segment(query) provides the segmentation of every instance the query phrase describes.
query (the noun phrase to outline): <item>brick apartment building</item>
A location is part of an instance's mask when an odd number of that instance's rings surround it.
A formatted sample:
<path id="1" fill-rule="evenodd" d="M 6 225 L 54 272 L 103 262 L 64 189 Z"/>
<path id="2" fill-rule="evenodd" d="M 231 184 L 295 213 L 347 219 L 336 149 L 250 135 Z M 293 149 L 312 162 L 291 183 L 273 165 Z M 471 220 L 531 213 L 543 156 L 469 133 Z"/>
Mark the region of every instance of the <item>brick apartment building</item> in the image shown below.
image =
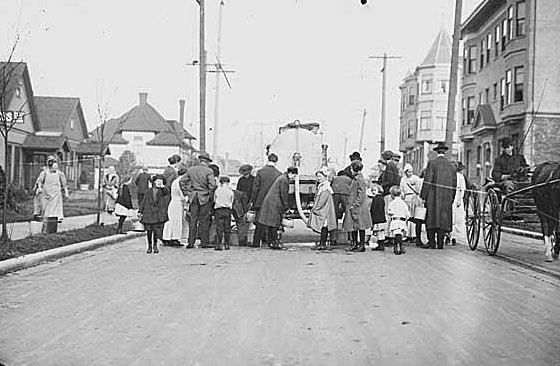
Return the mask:
<path id="1" fill-rule="evenodd" d="M 400 86 L 401 96 L 400 128 L 399 149 L 403 155 L 403 161 L 412 165 L 416 174 L 420 173 L 427 163 L 435 154 L 432 150 L 434 144 L 445 141 L 448 93 L 451 59 L 451 38 L 443 28 L 437 36 L 422 63 L 416 67 L 414 73 L 408 73 Z M 454 135 L 453 155 L 458 156 L 460 148 L 458 141 L 458 133 Z M 458 101 L 455 106 L 459 106 Z"/>
<path id="2" fill-rule="evenodd" d="M 560 48 L 556 47 L 560 38 L 560 0 L 484 0 L 462 25 L 462 36 L 464 48 L 461 105 L 461 119 L 460 138 L 463 143 L 463 152 L 467 175 L 473 182 L 480 183 L 490 176 L 494 160 L 501 153 L 500 142 L 504 137 L 511 137 L 531 166 L 549 160 L 560 160 L 560 150 L 557 145 L 560 139 Z"/>

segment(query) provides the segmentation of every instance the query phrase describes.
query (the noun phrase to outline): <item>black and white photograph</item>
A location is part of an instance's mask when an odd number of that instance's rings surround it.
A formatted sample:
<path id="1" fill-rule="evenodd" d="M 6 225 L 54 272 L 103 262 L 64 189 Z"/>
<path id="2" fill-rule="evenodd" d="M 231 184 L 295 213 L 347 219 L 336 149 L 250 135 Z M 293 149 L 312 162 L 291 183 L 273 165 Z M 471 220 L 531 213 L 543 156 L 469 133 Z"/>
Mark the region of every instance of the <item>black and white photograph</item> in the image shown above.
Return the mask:
<path id="1" fill-rule="evenodd" d="M 169 366 L 421 365 L 560 366 L 560 0 L 36 0 L 0 0 L 0 366 L 162 365 Z"/>

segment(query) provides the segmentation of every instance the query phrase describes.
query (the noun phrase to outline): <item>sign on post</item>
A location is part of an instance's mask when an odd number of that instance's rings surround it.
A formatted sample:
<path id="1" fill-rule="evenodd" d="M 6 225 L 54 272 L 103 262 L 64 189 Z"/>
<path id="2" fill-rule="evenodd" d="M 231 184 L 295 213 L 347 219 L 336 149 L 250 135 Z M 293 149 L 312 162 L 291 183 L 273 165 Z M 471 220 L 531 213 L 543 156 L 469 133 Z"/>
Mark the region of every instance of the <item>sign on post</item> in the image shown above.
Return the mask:
<path id="1" fill-rule="evenodd" d="M 25 113 L 22 111 L 7 111 L 6 113 L 5 111 L 2 119 L 1 122 L 11 125 L 14 124 L 23 124 L 24 122 L 24 117 Z"/>

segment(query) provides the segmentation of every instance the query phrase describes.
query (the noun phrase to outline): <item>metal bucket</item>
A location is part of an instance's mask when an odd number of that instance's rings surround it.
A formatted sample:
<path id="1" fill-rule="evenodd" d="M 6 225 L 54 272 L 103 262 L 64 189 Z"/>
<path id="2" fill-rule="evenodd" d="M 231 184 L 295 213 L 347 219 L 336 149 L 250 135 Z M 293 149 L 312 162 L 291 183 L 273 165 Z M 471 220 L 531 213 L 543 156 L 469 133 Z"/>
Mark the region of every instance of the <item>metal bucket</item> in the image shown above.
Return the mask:
<path id="1" fill-rule="evenodd" d="M 134 221 L 132 231 L 139 232 L 144 232 L 145 230 L 144 225 L 139 221 L 135 222 Z"/>
<path id="2" fill-rule="evenodd" d="M 44 223 L 44 231 L 49 234 L 56 233 L 57 233 L 58 223 L 58 217 L 47 217 L 45 222 Z"/>

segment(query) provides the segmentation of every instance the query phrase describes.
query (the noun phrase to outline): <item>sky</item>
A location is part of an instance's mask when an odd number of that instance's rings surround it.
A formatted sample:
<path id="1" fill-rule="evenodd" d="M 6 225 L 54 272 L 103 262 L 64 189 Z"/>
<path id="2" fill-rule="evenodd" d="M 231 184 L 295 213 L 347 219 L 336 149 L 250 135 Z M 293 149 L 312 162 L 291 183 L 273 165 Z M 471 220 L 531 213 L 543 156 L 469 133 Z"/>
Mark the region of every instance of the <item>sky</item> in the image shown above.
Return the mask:
<path id="1" fill-rule="evenodd" d="M 379 153 L 381 102 L 381 61 L 368 58 L 386 54 L 403 57 L 389 61 L 387 72 L 386 147 L 398 151 L 400 84 L 406 73 L 421 63 L 442 26 L 451 34 L 455 0 L 371 0 L 363 7 L 358 0 L 224 0 L 220 60 L 229 71 L 230 89 L 221 78 L 218 108 L 218 138 L 219 152 L 244 161 L 252 161 L 261 154 L 260 135 L 266 143 L 273 139 L 279 126 L 295 120 L 321 122 L 324 140 L 329 146 L 329 157 L 344 160 L 344 139 L 348 140 L 347 153 L 358 149 L 363 111 L 366 110 L 363 153 L 366 160 L 377 161 Z M 198 56 L 198 6 L 195 0 L 167 0 L 158 2 L 141 0 L 0 0 L 0 58 L 6 59 L 17 31 L 22 35 L 15 58 L 28 63 L 35 95 L 80 97 L 89 130 L 100 124 L 96 111 L 98 102 L 108 106 L 110 116 L 117 117 L 138 103 L 138 92 L 149 92 L 148 102 L 167 119 L 179 119 L 178 99 L 186 99 L 186 127 L 195 137 L 199 135 L 198 114 L 198 69 L 190 65 Z M 206 46 L 209 63 L 216 62 L 219 0 L 206 0 Z M 216 74 L 209 73 L 207 84 L 207 149 L 212 153 L 214 130 Z M 481 0 L 463 0 L 463 19 L 467 17 Z"/>

